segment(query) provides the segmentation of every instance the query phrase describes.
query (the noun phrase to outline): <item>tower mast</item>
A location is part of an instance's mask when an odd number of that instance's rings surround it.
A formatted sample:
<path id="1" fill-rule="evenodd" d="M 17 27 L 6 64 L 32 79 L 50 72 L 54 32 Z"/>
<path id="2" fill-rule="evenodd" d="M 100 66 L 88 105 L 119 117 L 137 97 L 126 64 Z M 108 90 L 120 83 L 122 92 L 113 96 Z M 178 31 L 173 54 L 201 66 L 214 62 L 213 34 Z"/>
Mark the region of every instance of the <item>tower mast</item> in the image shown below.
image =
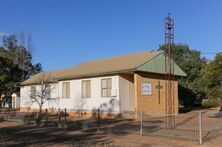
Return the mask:
<path id="1" fill-rule="evenodd" d="M 166 108 L 167 121 L 166 122 L 167 127 L 172 128 L 174 125 L 175 121 L 173 116 L 175 112 L 174 103 L 174 66 L 173 53 L 174 35 L 174 21 L 171 17 L 169 13 L 168 15 L 169 16 L 165 18 L 165 52 L 166 56 L 165 61 L 165 88 L 166 104 L 165 108 Z"/>

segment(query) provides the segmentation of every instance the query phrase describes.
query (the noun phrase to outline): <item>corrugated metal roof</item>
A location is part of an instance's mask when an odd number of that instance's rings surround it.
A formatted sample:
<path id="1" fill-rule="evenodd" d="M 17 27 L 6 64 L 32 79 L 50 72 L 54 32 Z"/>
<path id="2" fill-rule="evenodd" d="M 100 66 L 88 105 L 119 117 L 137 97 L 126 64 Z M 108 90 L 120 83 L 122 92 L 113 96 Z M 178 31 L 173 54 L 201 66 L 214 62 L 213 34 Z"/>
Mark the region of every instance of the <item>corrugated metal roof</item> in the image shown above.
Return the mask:
<path id="1" fill-rule="evenodd" d="M 164 53 L 160 54 L 156 56 L 142 65 L 137 68 L 137 71 L 141 71 L 154 73 L 165 74 L 166 72 L 165 61 L 166 63 L 166 57 Z M 174 75 L 181 76 L 186 76 L 186 73 L 182 70 L 180 68 L 177 64 L 173 61 Z"/>
<path id="2" fill-rule="evenodd" d="M 136 71 L 138 67 L 149 61 L 153 58 L 163 53 L 163 51 L 141 51 L 143 52 L 139 52 L 132 54 L 122 56 L 103 59 L 87 62 L 81 64 L 71 68 L 68 68 L 59 70 L 44 72 L 35 75 L 31 77 L 25 81 L 20 84 L 23 85 L 36 84 L 36 81 L 40 81 L 37 79 L 39 79 L 44 75 L 48 75 L 44 77 L 49 77 L 55 81 L 71 79 L 78 78 L 82 78 L 92 76 L 96 76 L 109 74 L 120 73 L 130 71 Z"/>

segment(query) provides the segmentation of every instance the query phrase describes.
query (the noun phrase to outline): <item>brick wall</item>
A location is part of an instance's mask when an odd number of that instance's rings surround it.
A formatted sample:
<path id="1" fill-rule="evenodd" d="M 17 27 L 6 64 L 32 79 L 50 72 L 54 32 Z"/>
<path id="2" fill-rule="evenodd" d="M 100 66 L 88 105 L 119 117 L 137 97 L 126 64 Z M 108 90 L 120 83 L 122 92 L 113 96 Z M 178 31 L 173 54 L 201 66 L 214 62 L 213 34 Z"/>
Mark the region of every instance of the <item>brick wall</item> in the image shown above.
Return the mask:
<path id="1" fill-rule="evenodd" d="M 159 116 L 160 115 L 164 115 L 166 112 L 166 95 L 165 86 L 166 82 L 165 77 L 164 75 L 153 74 L 147 73 L 143 73 L 139 72 L 134 74 L 134 78 L 135 98 L 135 108 L 137 113 L 138 113 L 142 110 L 141 109 L 143 110 L 145 114 L 149 114 L 155 116 L 155 115 Z M 174 81 L 174 113 L 178 114 L 178 81 L 176 78 Z M 149 96 L 144 96 L 142 93 L 142 84 L 143 82 L 147 82 L 151 83 L 152 87 L 152 94 Z M 158 88 L 155 87 L 158 85 L 158 81 L 161 83 L 159 84 L 163 87 L 160 90 L 160 100 L 158 92 L 159 94 Z"/>

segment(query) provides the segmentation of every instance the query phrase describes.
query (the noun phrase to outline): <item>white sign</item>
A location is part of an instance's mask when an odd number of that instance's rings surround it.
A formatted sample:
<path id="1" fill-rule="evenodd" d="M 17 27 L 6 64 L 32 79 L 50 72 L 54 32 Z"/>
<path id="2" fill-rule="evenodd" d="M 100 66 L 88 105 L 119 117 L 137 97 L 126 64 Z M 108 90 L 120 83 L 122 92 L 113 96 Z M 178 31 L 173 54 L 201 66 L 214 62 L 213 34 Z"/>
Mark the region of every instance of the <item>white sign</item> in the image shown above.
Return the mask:
<path id="1" fill-rule="evenodd" d="M 152 94 L 152 87 L 151 83 L 142 83 L 142 95 L 147 96 L 153 95 Z"/>

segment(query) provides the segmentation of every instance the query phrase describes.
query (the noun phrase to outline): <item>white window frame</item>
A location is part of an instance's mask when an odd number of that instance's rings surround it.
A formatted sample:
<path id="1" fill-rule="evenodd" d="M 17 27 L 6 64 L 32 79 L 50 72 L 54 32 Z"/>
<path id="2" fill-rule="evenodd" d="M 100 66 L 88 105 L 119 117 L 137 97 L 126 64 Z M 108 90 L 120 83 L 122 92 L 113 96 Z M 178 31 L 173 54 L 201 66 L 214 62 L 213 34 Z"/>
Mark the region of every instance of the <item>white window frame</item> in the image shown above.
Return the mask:
<path id="1" fill-rule="evenodd" d="M 112 78 L 104 78 L 102 79 L 101 80 L 101 97 L 104 98 L 108 97 L 112 97 Z M 103 80 L 107 80 L 106 81 L 106 87 L 103 87 Z M 103 96 L 103 91 L 106 90 L 106 94 L 104 95 Z M 107 81 L 110 80 L 110 88 L 108 82 Z"/>

